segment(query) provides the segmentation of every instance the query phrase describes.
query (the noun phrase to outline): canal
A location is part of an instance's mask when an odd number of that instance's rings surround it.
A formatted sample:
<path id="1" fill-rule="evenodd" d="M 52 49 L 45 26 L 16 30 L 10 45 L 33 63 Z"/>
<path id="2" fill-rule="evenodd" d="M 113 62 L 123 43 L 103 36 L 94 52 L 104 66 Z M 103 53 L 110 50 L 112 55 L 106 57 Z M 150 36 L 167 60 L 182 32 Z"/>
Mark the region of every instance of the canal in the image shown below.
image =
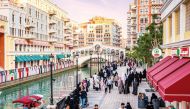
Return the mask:
<path id="1" fill-rule="evenodd" d="M 48 76 L 47 78 L 43 78 L 39 80 L 24 84 L 21 84 L 17 86 L 8 89 L 2 90 L 0 90 L 0 109 L 14 109 L 18 107 L 20 107 L 20 105 L 16 104 L 12 104 L 12 101 L 24 96 L 36 94 L 40 94 L 44 96 L 44 98 L 46 105 L 49 104 L 50 90 L 50 79 Z M 74 90 L 76 82 L 76 69 L 72 69 L 74 70 L 65 71 L 54 76 L 55 81 L 53 83 L 53 91 L 55 99 L 54 101 L 55 103 L 59 101 L 62 97 L 66 96 L 73 90 Z M 89 67 L 86 66 L 86 67 L 80 69 L 79 72 L 79 81 L 90 76 L 89 74 L 90 70 Z M 92 73 L 98 72 L 97 71 L 97 65 L 93 65 L 92 68 Z"/>

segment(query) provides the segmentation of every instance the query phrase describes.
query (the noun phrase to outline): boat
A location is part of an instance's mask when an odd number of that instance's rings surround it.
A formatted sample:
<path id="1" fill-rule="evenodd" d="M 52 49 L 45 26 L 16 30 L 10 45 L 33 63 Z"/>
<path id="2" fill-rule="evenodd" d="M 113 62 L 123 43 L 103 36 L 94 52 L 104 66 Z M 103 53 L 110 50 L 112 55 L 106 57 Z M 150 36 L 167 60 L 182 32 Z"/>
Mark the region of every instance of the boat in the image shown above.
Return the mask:
<path id="1" fill-rule="evenodd" d="M 43 95 L 37 94 L 29 96 L 25 96 L 16 100 L 15 100 L 11 103 L 22 104 L 22 107 L 18 107 L 17 109 L 24 109 L 22 108 L 27 109 L 43 109 L 45 105 L 45 101 L 41 98 L 43 98 Z"/>

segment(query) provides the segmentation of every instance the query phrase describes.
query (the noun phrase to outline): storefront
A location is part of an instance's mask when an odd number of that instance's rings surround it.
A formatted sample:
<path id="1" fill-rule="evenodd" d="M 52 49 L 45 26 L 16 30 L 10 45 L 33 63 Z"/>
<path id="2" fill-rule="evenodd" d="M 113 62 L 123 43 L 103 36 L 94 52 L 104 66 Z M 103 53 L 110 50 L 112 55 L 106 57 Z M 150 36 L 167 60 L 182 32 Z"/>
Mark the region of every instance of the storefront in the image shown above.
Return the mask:
<path id="1" fill-rule="evenodd" d="M 190 64 L 189 47 L 182 47 L 180 48 L 172 48 L 171 52 L 172 56 L 168 56 L 163 59 L 147 70 L 147 78 L 150 84 L 154 87 L 156 91 L 158 91 L 161 97 L 167 102 L 169 102 L 170 106 L 172 104 L 178 109 L 189 109 L 190 101 L 190 85 L 188 84 L 190 81 Z"/>

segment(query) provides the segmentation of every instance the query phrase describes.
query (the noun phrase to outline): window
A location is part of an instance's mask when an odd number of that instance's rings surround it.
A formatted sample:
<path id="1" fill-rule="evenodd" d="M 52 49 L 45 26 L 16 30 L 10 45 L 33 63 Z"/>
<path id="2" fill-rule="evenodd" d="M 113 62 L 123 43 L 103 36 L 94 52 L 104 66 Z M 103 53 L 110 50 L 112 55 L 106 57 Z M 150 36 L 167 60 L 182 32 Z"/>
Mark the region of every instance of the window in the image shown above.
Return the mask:
<path id="1" fill-rule="evenodd" d="M 21 21 L 19 23 L 21 24 L 22 23 L 22 19 L 21 16 L 19 21 Z"/>
<path id="2" fill-rule="evenodd" d="M 12 21 L 14 24 L 14 17 L 15 17 L 13 13 L 12 15 Z"/>

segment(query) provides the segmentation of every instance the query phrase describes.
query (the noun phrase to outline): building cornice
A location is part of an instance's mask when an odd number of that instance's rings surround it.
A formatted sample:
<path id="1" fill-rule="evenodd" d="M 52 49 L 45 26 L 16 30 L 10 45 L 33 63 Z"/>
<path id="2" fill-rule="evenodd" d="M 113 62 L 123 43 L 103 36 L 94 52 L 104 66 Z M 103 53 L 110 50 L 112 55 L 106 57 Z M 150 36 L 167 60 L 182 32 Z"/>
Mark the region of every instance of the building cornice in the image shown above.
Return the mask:
<path id="1" fill-rule="evenodd" d="M 160 10 L 161 13 L 164 11 L 173 0 L 167 0 L 164 4 Z"/>
<path id="2" fill-rule="evenodd" d="M 163 45 L 160 47 L 165 48 L 176 48 L 186 46 L 190 46 L 190 39 L 186 40 L 181 41 L 168 44 Z"/>

